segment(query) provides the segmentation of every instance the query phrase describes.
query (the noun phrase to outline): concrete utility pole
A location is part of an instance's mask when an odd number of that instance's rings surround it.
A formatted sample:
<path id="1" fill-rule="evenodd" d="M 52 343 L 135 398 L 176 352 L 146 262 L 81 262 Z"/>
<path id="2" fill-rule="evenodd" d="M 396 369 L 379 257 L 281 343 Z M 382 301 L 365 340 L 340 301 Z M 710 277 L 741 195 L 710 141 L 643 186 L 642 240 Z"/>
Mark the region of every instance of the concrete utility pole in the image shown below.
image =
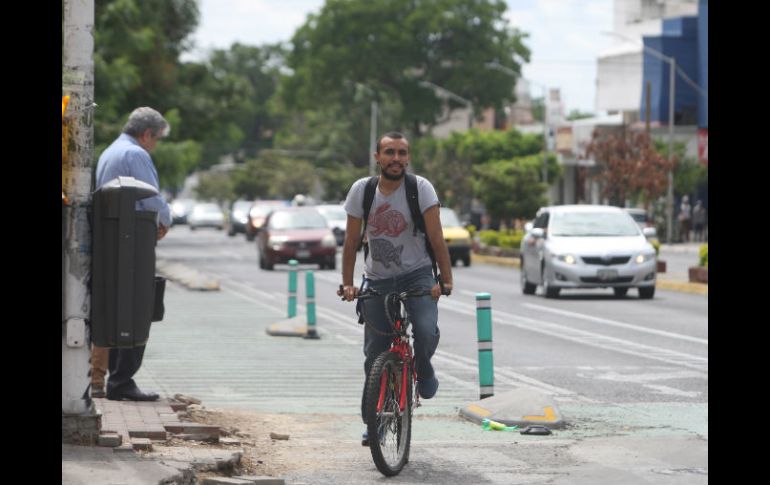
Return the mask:
<path id="1" fill-rule="evenodd" d="M 94 40 L 93 33 L 95 12 L 93 0 L 64 0 L 64 24 L 62 90 L 70 99 L 63 121 L 63 130 L 67 130 L 67 146 L 63 147 L 62 174 L 62 191 L 69 201 L 63 208 L 63 265 L 62 280 L 63 292 L 62 325 L 62 399 L 63 433 L 65 417 L 74 415 L 84 417 L 94 416 L 96 411 L 88 393 L 90 362 L 90 293 L 87 285 L 91 267 L 91 232 L 87 217 L 91 188 L 91 166 L 93 147 L 93 127 L 94 89 L 93 60 Z"/>

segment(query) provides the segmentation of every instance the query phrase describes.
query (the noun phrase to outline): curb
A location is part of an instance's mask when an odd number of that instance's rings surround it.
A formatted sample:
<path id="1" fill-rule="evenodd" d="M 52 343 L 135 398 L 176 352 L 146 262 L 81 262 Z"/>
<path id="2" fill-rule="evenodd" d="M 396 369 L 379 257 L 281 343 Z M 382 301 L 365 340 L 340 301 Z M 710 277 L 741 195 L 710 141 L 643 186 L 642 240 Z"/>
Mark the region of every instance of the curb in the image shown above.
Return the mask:
<path id="1" fill-rule="evenodd" d="M 548 396 L 532 390 L 520 388 L 501 394 L 492 396 L 467 405 L 459 410 L 462 417 L 478 424 L 482 424 L 484 419 L 489 419 L 510 426 L 517 426 L 522 427 L 535 424 L 544 426 L 553 429 L 561 429 L 565 427 L 565 422 L 558 408 Z"/>
<path id="2" fill-rule="evenodd" d="M 471 258 L 472 263 L 474 262 L 492 264 L 517 268 L 520 268 L 520 259 L 513 257 L 503 257 L 495 256 L 483 255 L 472 253 Z"/>
<path id="3" fill-rule="evenodd" d="M 181 284 L 189 289 L 204 291 L 220 291 L 220 286 L 219 281 L 209 277 L 198 271 L 180 263 L 174 263 L 161 259 L 157 259 L 156 264 L 157 272 L 166 278 Z"/>
<path id="4" fill-rule="evenodd" d="M 708 284 L 700 283 L 694 283 L 682 281 L 675 281 L 664 279 L 658 277 L 656 281 L 656 287 L 661 289 L 695 294 L 708 295 Z M 472 253 L 472 262 L 491 264 L 516 268 L 520 268 L 520 259 L 512 257 L 502 257 L 483 255 Z"/>
<path id="5" fill-rule="evenodd" d="M 303 337 L 307 336 L 307 329 L 308 329 L 305 316 L 295 316 L 275 323 L 266 328 L 266 332 L 268 335 L 275 336 Z"/>
<path id="6" fill-rule="evenodd" d="M 708 295 L 708 284 L 675 281 L 663 279 L 656 279 L 656 287 L 662 289 L 690 293 L 695 294 Z"/>

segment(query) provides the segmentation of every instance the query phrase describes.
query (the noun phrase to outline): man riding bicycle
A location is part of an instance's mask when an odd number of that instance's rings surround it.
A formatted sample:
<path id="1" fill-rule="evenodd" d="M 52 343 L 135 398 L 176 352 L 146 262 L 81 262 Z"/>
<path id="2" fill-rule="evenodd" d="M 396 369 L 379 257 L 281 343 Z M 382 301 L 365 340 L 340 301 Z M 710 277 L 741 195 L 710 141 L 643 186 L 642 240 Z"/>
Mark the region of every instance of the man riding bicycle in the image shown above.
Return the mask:
<path id="1" fill-rule="evenodd" d="M 360 301 L 367 319 L 364 342 L 365 376 L 369 374 L 372 365 L 377 356 L 388 349 L 391 343 L 391 329 L 384 310 L 384 294 L 411 290 L 430 289 L 432 295 L 410 298 L 406 303 L 413 327 L 417 387 L 420 396 L 428 400 L 435 395 L 439 384 L 430 361 L 437 347 L 439 338 L 437 301 L 442 293 L 449 295 L 452 288 L 452 274 L 449 254 L 444 238 L 439 216 L 439 201 L 433 185 L 423 177 L 410 175 L 408 181 L 406 170 L 410 161 L 409 144 L 404 135 L 397 132 L 389 132 L 382 136 L 377 144 L 375 156 L 380 174 L 374 181 L 368 177 L 355 181 L 348 193 L 344 208 L 348 215 L 342 262 L 343 298 L 351 302 L 360 291 L 354 284 L 354 268 L 361 237 L 363 219 L 368 213 L 364 237 L 369 245 L 365 254 L 365 269 L 364 284 L 377 291 L 380 297 Z M 439 278 L 435 274 L 435 263 L 441 271 Z M 407 201 L 412 192 L 415 200 Z M 369 183 L 369 201 L 366 196 Z"/>

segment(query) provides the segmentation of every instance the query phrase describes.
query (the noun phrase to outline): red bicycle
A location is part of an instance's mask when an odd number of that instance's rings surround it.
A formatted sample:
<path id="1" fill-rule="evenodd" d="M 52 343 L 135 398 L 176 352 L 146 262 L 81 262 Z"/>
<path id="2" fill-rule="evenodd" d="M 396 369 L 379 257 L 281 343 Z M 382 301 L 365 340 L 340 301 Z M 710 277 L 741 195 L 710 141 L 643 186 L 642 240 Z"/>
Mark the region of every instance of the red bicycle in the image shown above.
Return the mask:
<path id="1" fill-rule="evenodd" d="M 377 356 L 367 377 L 364 399 L 364 414 L 367 425 L 368 442 L 374 463 L 380 472 L 387 476 L 397 475 L 409 460 L 411 433 L 411 421 L 413 410 L 420 406 L 419 395 L 416 386 L 416 373 L 410 335 L 408 331 L 411 322 L 404 302 L 411 297 L 431 295 L 430 289 L 386 294 L 384 298 L 384 310 L 393 330 L 387 335 L 392 335 L 393 339 L 390 348 Z M 382 296 L 374 290 L 368 288 L 356 296 L 360 300 Z M 364 314 L 365 323 L 373 331 L 384 334 L 368 323 Z"/>

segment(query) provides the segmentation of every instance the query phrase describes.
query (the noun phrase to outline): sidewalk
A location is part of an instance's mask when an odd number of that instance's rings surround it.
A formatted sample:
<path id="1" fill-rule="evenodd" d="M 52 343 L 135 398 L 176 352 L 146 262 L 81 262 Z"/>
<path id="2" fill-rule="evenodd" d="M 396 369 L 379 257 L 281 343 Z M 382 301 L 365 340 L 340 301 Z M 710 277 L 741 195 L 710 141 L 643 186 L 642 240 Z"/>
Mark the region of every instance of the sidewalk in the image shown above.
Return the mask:
<path id="1" fill-rule="evenodd" d="M 166 399 L 150 402 L 112 401 L 105 399 L 94 399 L 95 406 L 101 415 L 102 424 L 97 446 L 85 446 L 62 443 L 62 484 L 70 485 L 103 484 L 197 484 L 240 483 L 244 484 L 283 483 L 281 479 L 270 477 L 252 477 L 221 482 L 217 477 L 209 477 L 202 480 L 196 475 L 202 472 L 233 471 L 237 469 L 243 452 L 237 439 L 219 437 L 222 432 L 219 427 L 180 420 L 176 411 L 186 411 L 188 404 Z"/>
<path id="2" fill-rule="evenodd" d="M 283 478 L 238 475 L 243 468 L 241 462 L 244 451 L 238 438 L 228 436 L 228 432 L 218 427 L 180 419 L 180 416 L 195 414 L 196 401 L 177 394 L 165 393 L 169 396 L 154 402 L 112 401 L 105 399 L 93 399 L 101 424 L 98 442 L 91 446 L 62 443 L 62 485 L 116 484 L 125 485 L 172 484 L 181 485 L 260 484 L 285 485 Z M 202 290 L 219 290 L 218 282 L 188 268 L 159 261 L 162 273 L 191 289 Z"/>

